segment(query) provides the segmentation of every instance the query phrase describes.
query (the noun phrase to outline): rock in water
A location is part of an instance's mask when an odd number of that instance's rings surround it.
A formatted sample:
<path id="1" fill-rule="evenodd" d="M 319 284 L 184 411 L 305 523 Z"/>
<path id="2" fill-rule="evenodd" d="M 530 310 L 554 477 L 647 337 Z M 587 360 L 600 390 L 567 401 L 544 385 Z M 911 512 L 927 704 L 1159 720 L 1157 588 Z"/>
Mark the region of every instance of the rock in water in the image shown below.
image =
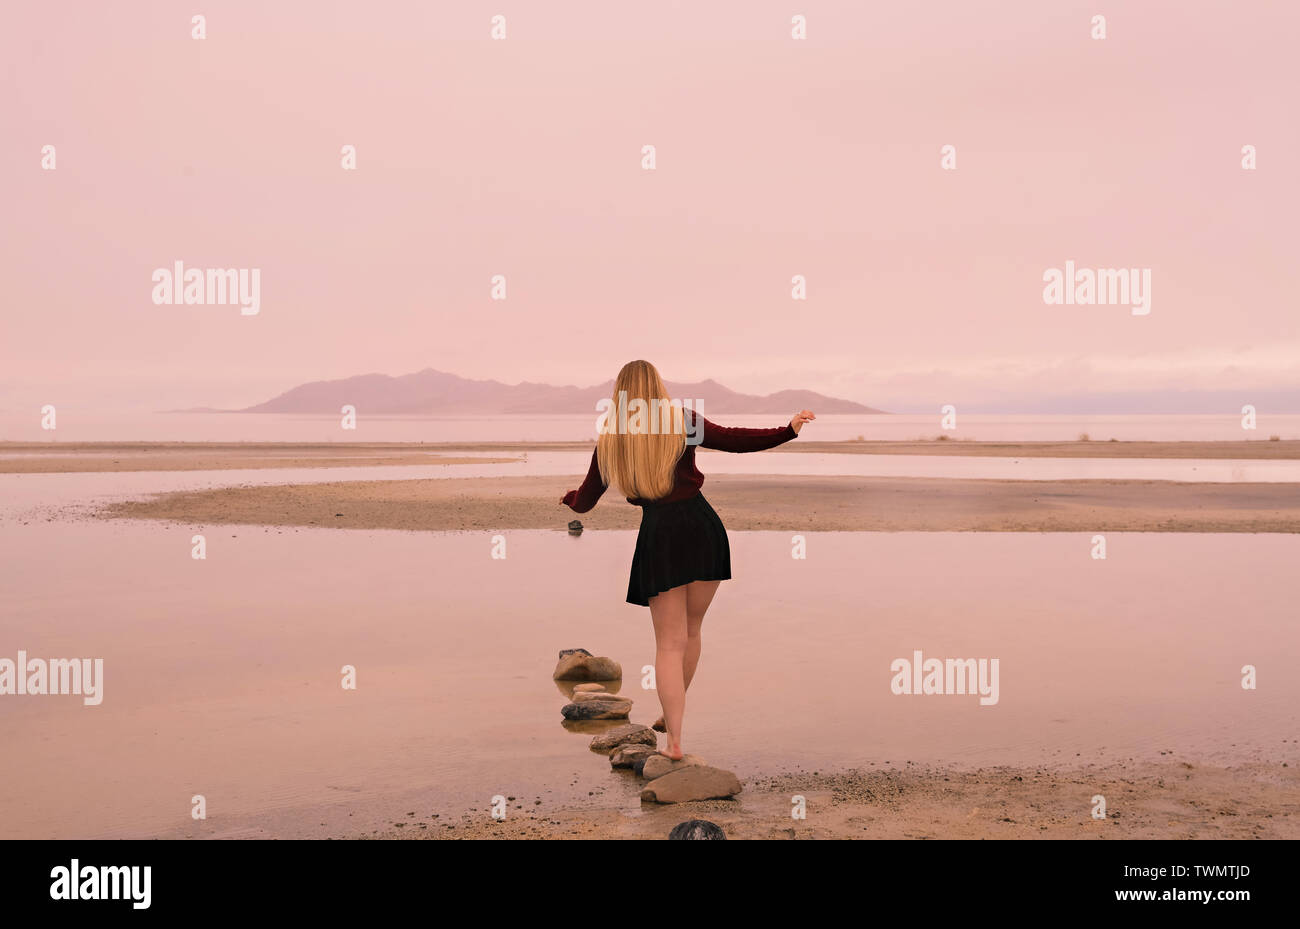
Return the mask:
<path id="1" fill-rule="evenodd" d="M 648 755 L 636 758 L 632 766 L 634 773 L 639 776 L 643 776 L 644 766 L 652 755 Z"/>
<path id="2" fill-rule="evenodd" d="M 662 754 L 657 754 L 646 759 L 642 768 L 638 773 L 648 780 L 654 780 L 680 768 L 695 765 L 701 765 L 705 762 L 695 755 L 685 754 L 678 760 L 673 760 Z"/>
<path id="3" fill-rule="evenodd" d="M 621 665 L 611 658 L 593 656 L 584 649 L 571 649 L 559 651 L 559 659 L 553 675 L 553 680 L 597 681 L 620 680 L 622 676 Z"/>
<path id="4" fill-rule="evenodd" d="M 668 838 L 672 840 L 726 840 L 726 835 L 722 828 L 712 822 L 694 819 L 680 823 L 674 827 Z"/>
<path id="5" fill-rule="evenodd" d="M 626 700 L 632 704 L 631 698 L 624 697 L 606 692 L 575 692 L 572 697 L 572 702 L 577 703 L 581 703 L 599 700 Z"/>
<path id="6" fill-rule="evenodd" d="M 640 800 L 661 803 L 674 803 L 701 800 L 730 798 L 741 792 L 742 786 L 734 773 L 718 768 L 702 765 L 690 765 L 664 775 L 650 782 L 641 792 Z"/>
<path id="7" fill-rule="evenodd" d="M 583 530 L 583 526 L 580 520 L 575 520 L 568 522 L 568 530 L 571 535 L 580 535 Z"/>
<path id="8" fill-rule="evenodd" d="M 633 768 L 636 762 L 654 754 L 657 749 L 655 745 L 641 744 L 626 744 L 620 746 L 612 751 L 609 756 L 612 768 Z"/>
<path id="9" fill-rule="evenodd" d="M 653 746 L 657 744 L 657 739 L 653 731 L 642 724 L 628 724 L 614 727 L 594 737 L 589 745 L 591 749 L 597 751 L 607 751 L 624 746 L 636 744 Z"/>
<path id="10" fill-rule="evenodd" d="M 573 693 L 586 692 L 603 692 L 607 689 L 601 684 L 593 683 L 582 683 L 574 686 Z"/>
<path id="11" fill-rule="evenodd" d="M 562 709 L 562 714 L 566 720 L 626 719 L 629 715 L 632 704 L 632 700 L 613 698 L 608 698 L 567 704 Z"/>

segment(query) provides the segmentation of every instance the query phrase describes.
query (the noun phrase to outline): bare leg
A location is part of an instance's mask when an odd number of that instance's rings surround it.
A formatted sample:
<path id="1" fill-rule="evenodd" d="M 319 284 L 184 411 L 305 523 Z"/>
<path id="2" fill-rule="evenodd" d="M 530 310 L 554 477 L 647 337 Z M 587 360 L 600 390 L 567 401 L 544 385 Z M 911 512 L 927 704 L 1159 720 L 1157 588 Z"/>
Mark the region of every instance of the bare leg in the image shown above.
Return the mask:
<path id="1" fill-rule="evenodd" d="M 717 581 L 696 581 L 686 585 L 687 597 L 687 640 L 683 671 L 685 686 L 688 690 L 697 668 L 702 648 L 701 629 L 704 616 L 721 582 Z"/>
<path id="2" fill-rule="evenodd" d="M 721 582 L 717 581 L 696 581 L 684 586 L 686 597 L 686 641 L 683 659 L 683 692 L 688 689 L 697 669 L 702 649 L 701 629 L 703 618 Z M 665 731 L 665 721 L 663 716 L 652 725 L 656 730 Z"/>
<path id="3" fill-rule="evenodd" d="M 682 731 L 685 703 L 684 658 L 687 639 L 687 594 L 685 585 L 666 591 L 649 599 L 649 607 L 656 637 L 655 675 L 657 692 L 660 700 L 668 738 L 665 754 L 674 759 L 682 757 Z"/>

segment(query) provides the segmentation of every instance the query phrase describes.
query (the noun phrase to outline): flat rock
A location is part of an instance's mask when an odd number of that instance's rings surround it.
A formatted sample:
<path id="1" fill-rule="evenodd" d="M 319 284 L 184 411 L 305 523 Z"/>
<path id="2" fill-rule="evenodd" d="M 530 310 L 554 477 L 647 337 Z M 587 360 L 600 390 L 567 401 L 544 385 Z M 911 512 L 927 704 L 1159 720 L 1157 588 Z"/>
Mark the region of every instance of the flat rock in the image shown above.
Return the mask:
<path id="1" fill-rule="evenodd" d="M 559 659 L 553 675 L 554 680 L 598 681 L 621 680 L 622 674 L 621 665 L 611 658 L 593 656 L 583 648 L 559 651 Z"/>
<path id="2" fill-rule="evenodd" d="M 640 797 L 642 801 L 661 803 L 675 803 L 701 800 L 730 798 L 742 791 L 742 785 L 734 773 L 723 769 L 702 765 L 689 765 L 652 780 L 642 791 Z"/>
<path id="3" fill-rule="evenodd" d="M 637 743 L 639 744 L 625 744 L 613 750 L 609 756 L 612 768 L 634 768 L 636 762 L 654 754 L 657 750 L 655 745 Z"/>
<path id="4" fill-rule="evenodd" d="M 572 702 L 579 703 L 603 700 L 626 702 L 630 707 L 633 702 L 630 698 L 617 695 L 605 692 L 577 692 L 573 694 Z"/>
<path id="5" fill-rule="evenodd" d="M 573 693 L 586 692 L 602 692 L 606 691 L 604 685 L 596 683 L 582 683 L 574 686 Z"/>
<path id="6" fill-rule="evenodd" d="M 614 727 L 594 737 L 590 745 L 590 749 L 598 751 L 608 751 L 624 746 L 639 744 L 651 746 L 657 744 L 657 738 L 655 734 L 650 728 L 640 724 L 630 724 Z"/>
<path id="7" fill-rule="evenodd" d="M 703 765 L 704 761 L 699 757 L 689 754 L 684 754 L 680 760 L 673 760 L 662 754 L 656 754 L 646 759 L 642 768 L 638 773 L 648 780 L 654 780 L 680 768 L 696 765 Z"/>
<path id="8" fill-rule="evenodd" d="M 716 824 L 708 821 L 693 819 L 678 824 L 671 831 L 668 838 L 672 840 L 726 840 L 726 835 L 722 828 Z"/>
<path id="9" fill-rule="evenodd" d="M 605 700 L 591 700 L 578 703 L 570 703 L 562 707 L 562 714 L 566 720 L 624 719 L 628 717 L 632 703 L 630 700 Z"/>
<path id="10" fill-rule="evenodd" d="M 637 775 L 641 776 L 645 776 L 644 768 L 651 756 L 647 756 L 637 760 L 634 765 L 634 770 Z M 689 763 L 694 764 L 704 764 L 705 762 L 697 756 L 685 754 L 682 760 L 690 759 Z M 661 756 L 665 762 L 671 763 L 671 759 L 666 756 Z M 679 768 L 682 765 L 678 764 Z"/>

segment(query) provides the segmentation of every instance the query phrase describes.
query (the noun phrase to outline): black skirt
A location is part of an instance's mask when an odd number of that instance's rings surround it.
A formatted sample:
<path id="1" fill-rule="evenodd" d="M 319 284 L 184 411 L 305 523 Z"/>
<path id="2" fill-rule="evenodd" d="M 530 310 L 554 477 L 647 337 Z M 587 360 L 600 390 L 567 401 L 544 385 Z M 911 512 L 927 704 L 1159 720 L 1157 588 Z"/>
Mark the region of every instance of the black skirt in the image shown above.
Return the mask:
<path id="1" fill-rule="evenodd" d="M 698 493 L 686 499 L 667 503 L 648 503 L 643 505 L 643 512 L 632 563 L 627 598 L 628 603 L 647 606 L 650 598 L 662 592 L 694 581 L 725 580 L 731 578 L 729 545 L 724 524 L 702 494 Z"/>

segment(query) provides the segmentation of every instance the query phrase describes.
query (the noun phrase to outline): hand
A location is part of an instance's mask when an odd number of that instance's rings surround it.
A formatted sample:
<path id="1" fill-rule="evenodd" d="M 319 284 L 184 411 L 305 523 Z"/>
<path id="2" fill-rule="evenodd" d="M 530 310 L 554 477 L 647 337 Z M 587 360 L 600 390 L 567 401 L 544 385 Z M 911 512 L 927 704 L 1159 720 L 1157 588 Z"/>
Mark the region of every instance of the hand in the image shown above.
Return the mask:
<path id="1" fill-rule="evenodd" d="M 790 427 L 798 434 L 801 429 L 803 424 L 816 418 L 815 414 L 809 410 L 802 410 L 794 416 L 790 422 Z"/>

